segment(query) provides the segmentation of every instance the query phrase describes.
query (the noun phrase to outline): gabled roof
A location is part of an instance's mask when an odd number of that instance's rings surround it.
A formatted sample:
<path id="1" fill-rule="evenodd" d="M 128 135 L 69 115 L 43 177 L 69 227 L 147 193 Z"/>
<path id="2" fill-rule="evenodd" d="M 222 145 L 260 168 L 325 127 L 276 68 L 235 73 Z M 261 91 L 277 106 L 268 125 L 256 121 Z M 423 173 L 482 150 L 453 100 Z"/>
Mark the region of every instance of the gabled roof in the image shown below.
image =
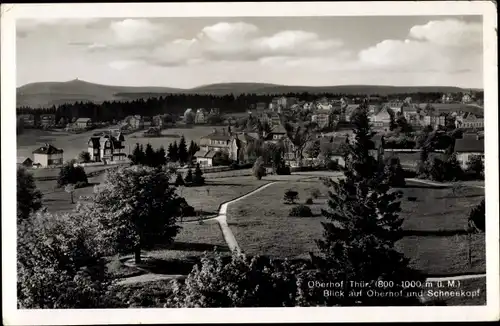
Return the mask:
<path id="1" fill-rule="evenodd" d="M 465 138 L 463 139 L 457 139 L 455 142 L 455 152 L 461 153 L 466 152 L 475 152 L 484 153 L 484 140 L 480 139 L 475 139 Z"/>
<path id="2" fill-rule="evenodd" d="M 270 133 L 273 133 L 286 134 L 286 129 L 280 124 L 271 129 Z"/>
<path id="3" fill-rule="evenodd" d="M 94 136 L 96 137 L 91 137 L 88 141 L 92 143 L 92 147 L 95 148 L 99 148 L 100 146 L 100 137 L 98 136 Z"/>
<path id="4" fill-rule="evenodd" d="M 43 154 L 47 155 L 58 154 L 64 153 L 62 149 L 59 149 L 49 144 L 45 144 L 45 145 L 37 149 L 32 152 L 34 154 Z"/>
<path id="5" fill-rule="evenodd" d="M 200 150 L 196 152 L 194 156 L 198 158 L 213 158 L 215 156 L 216 152 L 216 151 L 211 150 L 207 151 L 203 150 Z"/>
<path id="6" fill-rule="evenodd" d="M 25 157 L 17 157 L 17 164 L 22 164 L 26 162 L 26 161 L 30 161 L 32 162 L 31 158 L 27 157 L 29 158 Z"/>

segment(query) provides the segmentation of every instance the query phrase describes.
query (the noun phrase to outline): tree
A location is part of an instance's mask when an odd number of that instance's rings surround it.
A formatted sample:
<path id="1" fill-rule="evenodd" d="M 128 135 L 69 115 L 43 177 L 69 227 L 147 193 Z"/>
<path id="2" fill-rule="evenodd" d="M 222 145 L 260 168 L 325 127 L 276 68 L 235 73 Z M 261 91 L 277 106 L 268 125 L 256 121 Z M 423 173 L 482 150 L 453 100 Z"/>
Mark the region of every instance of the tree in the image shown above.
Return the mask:
<path id="1" fill-rule="evenodd" d="M 203 173 L 201 170 L 199 163 L 196 166 L 193 178 L 193 180 L 192 184 L 196 186 L 201 186 L 205 184 L 205 178 L 203 177 Z"/>
<path id="2" fill-rule="evenodd" d="M 303 151 L 307 143 L 313 140 L 315 136 L 313 132 L 314 126 L 313 124 L 305 123 L 301 123 L 294 125 L 289 123 L 285 123 L 285 128 L 287 132 L 287 136 L 293 145 L 294 153 L 298 163 L 301 167 L 303 156 Z"/>
<path id="3" fill-rule="evenodd" d="M 467 172 L 472 174 L 475 178 L 480 179 L 484 179 L 484 164 L 482 158 L 478 155 L 474 155 L 470 156 L 468 161 L 467 164 Z"/>
<path id="4" fill-rule="evenodd" d="M 192 140 L 191 141 L 188 150 L 188 161 L 191 161 L 196 153 L 196 152 L 200 150 L 199 146 Z"/>
<path id="5" fill-rule="evenodd" d="M 155 162 L 154 167 L 162 166 L 166 164 L 166 154 L 165 150 L 163 146 L 161 146 L 155 153 Z"/>
<path id="6" fill-rule="evenodd" d="M 136 145 L 132 153 L 129 157 L 132 163 L 132 165 L 139 165 L 144 164 L 145 158 L 145 153 L 144 153 L 142 145 L 141 145 L 138 143 L 136 143 Z"/>
<path id="7" fill-rule="evenodd" d="M 65 187 L 65 191 L 70 194 L 71 200 L 71 204 L 74 204 L 74 200 L 73 198 L 75 187 L 75 185 L 73 184 L 67 184 Z"/>
<path id="8" fill-rule="evenodd" d="M 337 181 L 330 179 L 324 179 L 324 183 L 329 189 L 328 209 L 322 210 L 322 214 L 327 218 L 328 222 L 323 223 L 323 238 L 316 241 L 320 255 L 311 254 L 312 260 L 318 270 L 318 278 L 322 280 L 334 279 L 349 284 L 349 282 L 362 280 L 372 285 L 381 281 L 391 281 L 397 284 L 404 280 L 412 280 L 414 274 L 408 267 L 408 260 L 395 249 L 395 244 L 403 235 L 401 227 L 403 220 L 399 215 L 401 192 L 392 191 L 380 163 L 370 155 L 373 134 L 368 117 L 366 102 L 353 115 L 352 119 L 355 141 L 349 145 L 344 179 Z M 369 297 L 364 291 L 359 297 L 325 297 L 317 294 L 312 299 L 324 304 L 357 305 L 403 305 L 407 303 L 406 298 L 376 297 Z M 394 286 L 390 291 L 407 290 L 399 286 Z"/>
<path id="9" fill-rule="evenodd" d="M 311 146 L 308 147 L 306 151 L 309 157 L 313 158 L 317 158 L 321 151 L 320 142 L 321 141 L 317 140 L 311 143 Z"/>
<path id="10" fill-rule="evenodd" d="M 176 179 L 175 182 L 175 186 L 180 187 L 178 186 L 183 186 L 185 185 L 184 180 L 181 173 L 177 173 Z"/>
<path id="11" fill-rule="evenodd" d="M 284 200 L 286 204 L 294 204 L 297 199 L 298 201 L 298 192 L 291 189 L 289 189 L 285 192 L 284 196 Z"/>
<path id="12" fill-rule="evenodd" d="M 189 112 L 189 113 L 185 115 L 185 123 L 188 124 L 193 124 L 195 119 L 195 113 L 193 112 Z"/>
<path id="13" fill-rule="evenodd" d="M 98 187 L 89 203 L 80 207 L 90 211 L 94 218 L 98 219 L 107 236 L 107 240 L 115 250 L 120 253 L 134 252 L 136 264 L 141 262 L 141 250 L 151 248 L 154 244 L 170 243 L 180 229 L 175 224 L 178 213 L 178 198 L 175 192 L 175 187 L 169 186 L 169 174 L 149 167 L 139 166 L 109 170 L 103 184 Z"/>
<path id="14" fill-rule="evenodd" d="M 191 168 L 188 169 L 185 179 L 184 180 L 184 181 L 186 185 L 186 186 L 190 186 L 193 182 L 193 174 Z"/>
<path id="15" fill-rule="evenodd" d="M 261 180 L 263 176 L 267 175 L 266 174 L 266 171 L 264 165 L 263 158 L 261 157 L 259 157 L 255 162 L 252 169 L 252 174 L 259 180 Z"/>
<path id="16" fill-rule="evenodd" d="M 85 163 L 90 162 L 90 153 L 87 151 L 82 151 L 81 153 L 80 151 L 79 158 L 80 160 Z"/>
<path id="17" fill-rule="evenodd" d="M 485 199 L 483 199 L 480 203 L 471 210 L 468 218 L 469 226 L 473 229 L 480 232 L 485 232 Z"/>
<path id="18" fill-rule="evenodd" d="M 206 255 L 201 259 L 201 264 L 195 266 L 183 284 L 175 280 L 173 294 L 167 301 L 164 307 L 293 307 L 300 304 L 302 296 L 306 284 L 301 277 L 304 266 L 297 264 L 293 264 L 288 261 L 273 260 L 266 257 L 248 257 L 234 253 L 228 262 L 218 253 L 213 259 Z"/>
<path id="19" fill-rule="evenodd" d="M 83 167 L 79 166 L 74 166 L 74 162 L 70 161 L 63 165 L 60 170 L 58 180 L 58 184 L 60 187 L 64 186 L 68 184 L 74 184 L 81 183 L 88 184 L 87 176 Z"/>
<path id="20" fill-rule="evenodd" d="M 189 153 L 188 155 L 188 150 L 186 144 L 186 142 L 184 136 L 182 136 L 178 147 L 178 155 L 177 155 L 180 162 L 184 164 L 185 163 L 188 161 Z"/>
<path id="21" fill-rule="evenodd" d="M 173 162 L 177 162 L 179 161 L 179 157 L 178 155 L 179 151 L 178 146 L 176 141 L 175 140 L 172 146 L 172 152 L 168 154 L 171 161 Z"/>
<path id="22" fill-rule="evenodd" d="M 388 184 L 392 187 L 402 187 L 406 185 L 404 171 L 401 165 L 400 161 L 398 157 L 391 157 L 386 160 L 385 169 L 385 175 L 387 176 L 387 180 Z"/>
<path id="23" fill-rule="evenodd" d="M 228 154 L 225 152 L 219 151 L 217 152 L 216 152 L 213 158 L 213 166 L 225 166 L 230 165 L 231 161 Z"/>
<path id="24" fill-rule="evenodd" d="M 311 211 L 310 207 L 309 207 L 305 205 L 297 205 L 292 208 L 289 213 L 289 216 L 294 217 L 312 217 L 313 215 L 312 211 Z"/>
<path id="25" fill-rule="evenodd" d="M 17 219 L 18 223 L 23 220 L 27 219 L 31 214 L 39 210 L 42 206 L 42 194 L 37 188 L 32 174 L 22 167 L 18 167 L 17 170 Z"/>
<path id="26" fill-rule="evenodd" d="M 40 212 L 18 225 L 17 264 L 18 268 L 17 279 L 17 296 L 19 308 L 43 309 L 76 308 L 108 308 L 113 307 L 106 294 L 111 285 L 111 280 L 106 271 L 104 256 L 108 253 L 99 228 L 94 218 L 85 214 L 71 214 L 55 215 Z"/>
<path id="27" fill-rule="evenodd" d="M 143 164 L 147 166 L 154 167 L 157 159 L 156 154 L 150 143 L 149 142 L 146 146 L 144 160 Z"/>

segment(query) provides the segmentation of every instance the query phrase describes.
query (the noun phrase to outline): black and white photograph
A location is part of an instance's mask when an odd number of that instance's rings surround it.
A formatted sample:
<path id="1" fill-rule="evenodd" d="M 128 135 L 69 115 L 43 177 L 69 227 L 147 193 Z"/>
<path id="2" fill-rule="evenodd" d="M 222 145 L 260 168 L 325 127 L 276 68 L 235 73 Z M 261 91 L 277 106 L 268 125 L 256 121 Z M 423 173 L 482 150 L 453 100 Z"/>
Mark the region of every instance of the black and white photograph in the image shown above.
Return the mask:
<path id="1" fill-rule="evenodd" d="M 363 309 L 381 308 L 374 320 L 432 320 L 493 320 L 498 318 L 498 98 L 495 6 L 489 2 L 402 2 L 358 3 L 358 7 L 341 3 L 270 3 L 100 4 L 2 5 L 2 203 L 3 239 L 3 266 L 10 266 L 1 283 L 9 285 L 7 324 L 59 324 L 105 322 L 145 323 L 151 321 L 223 321 L 231 315 L 231 322 L 255 321 L 257 312 L 238 313 L 237 308 L 275 308 L 276 316 L 258 320 L 290 321 L 293 315 L 307 321 L 308 309 L 350 309 L 348 320 L 363 320 Z M 336 321 L 337 310 L 321 311 L 322 321 Z M 390 317 L 386 312 L 405 307 L 410 313 Z M 430 309 L 430 318 L 415 307 Z"/>

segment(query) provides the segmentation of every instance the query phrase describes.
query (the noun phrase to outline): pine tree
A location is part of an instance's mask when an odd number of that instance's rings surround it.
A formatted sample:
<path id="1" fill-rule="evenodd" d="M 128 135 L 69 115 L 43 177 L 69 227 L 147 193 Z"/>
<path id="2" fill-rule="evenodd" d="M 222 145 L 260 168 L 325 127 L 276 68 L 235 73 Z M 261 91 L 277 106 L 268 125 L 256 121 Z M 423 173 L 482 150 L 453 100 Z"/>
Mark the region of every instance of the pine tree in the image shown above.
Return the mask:
<path id="1" fill-rule="evenodd" d="M 188 151 L 188 161 L 192 160 L 196 152 L 200 150 L 199 146 L 192 140 L 190 143 Z"/>
<path id="2" fill-rule="evenodd" d="M 188 160 L 188 152 L 186 142 L 184 136 L 182 136 L 179 144 L 178 151 L 178 157 L 180 162 L 182 163 L 186 163 Z"/>
<path id="3" fill-rule="evenodd" d="M 144 162 L 144 165 L 152 167 L 156 166 L 155 165 L 156 157 L 155 153 L 156 154 L 152 147 L 152 146 L 149 142 L 146 146 Z"/>
<path id="4" fill-rule="evenodd" d="M 203 173 L 201 170 L 199 163 L 196 166 L 193 179 L 193 184 L 197 186 L 199 186 L 204 185 L 205 181 L 205 178 L 203 177 Z"/>
<path id="5" fill-rule="evenodd" d="M 412 274 L 408 267 L 408 260 L 393 247 L 402 236 L 402 218 L 399 217 L 401 192 L 391 192 L 387 178 L 384 174 L 383 166 L 369 153 L 373 145 L 371 139 L 373 135 L 369 122 L 366 105 L 361 105 L 352 118 L 354 126 L 355 141 L 348 145 L 345 178 L 338 181 L 325 179 L 324 183 L 330 190 L 327 210 L 322 210 L 322 214 L 329 220 L 323 224 L 323 239 L 316 241 L 321 254 L 318 256 L 311 254 L 313 263 L 318 267 L 318 273 L 316 277 L 344 281 L 345 291 L 350 291 L 350 281 L 370 283 L 371 289 L 377 290 L 376 285 L 381 285 L 380 281 L 393 281 L 396 286 L 391 291 L 403 290 L 397 286 L 403 280 L 411 280 Z M 358 297 L 331 297 L 317 296 L 313 299 L 325 304 L 356 305 L 396 305 L 408 303 L 403 297 L 369 297 L 365 288 L 363 294 Z M 377 289 L 384 293 L 388 289 Z"/>
<path id="6" fill-rule="evenodd" d="M 185 183 L 181 173 L 177 173 L 177 176 L 175 182 L 175 186 L 183 186 Z"/>
<path id="7" fill-rule="evenodd" d="M 178 147 L 176 142 L 175 140 L 172 146 L 171 153 L 169 153 L 169 156 L 172 162 L 177 162 L 179 161 L 178 154 Z"/>
<path id="8" fill-rule="evenodd" d="M 193 182 L 193 174 L 191 169 L 188 169 L 186 176 L 184 179 L 185 185 L 188 186 L 192 184 Z"/>
<path id="9" fill-rule="evenodd" d="M 166 164 L 166 154 L 165 150 L 163 146 L 162 146 L 156 151 L 155 156 L 155 167 L 161 166 Z"/>
<path id="10" fill-rule="evenodd" d="M 169 161 L 173 161 L 173 146 L 171 142 L 168 146 L 167 151 L 167 156 L 169 160 Z"/>
<path id="11" fill-rule="evenodd" d="M 137 142 L 136 145 L 132 153 L 129 157 L 133 165 L 139 165 L 144 164 L 144 159 L 145 155 L 143 151 L 142 150 L 142 145 L 139 145 Z"/>

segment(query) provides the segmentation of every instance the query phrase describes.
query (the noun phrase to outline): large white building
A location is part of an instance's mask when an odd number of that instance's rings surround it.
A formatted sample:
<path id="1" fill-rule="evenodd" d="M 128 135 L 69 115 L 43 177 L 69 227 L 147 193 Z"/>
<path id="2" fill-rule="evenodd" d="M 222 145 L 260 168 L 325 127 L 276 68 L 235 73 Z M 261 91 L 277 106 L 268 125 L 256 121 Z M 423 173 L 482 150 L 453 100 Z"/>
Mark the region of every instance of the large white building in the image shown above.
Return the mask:
<path id="1" fill-rule="evenodd" d="M 45 145 L 37 149 L 32 152 L 34 158 L 33 160 L 34 164 L 39 164 L 43 167 L 58 165 L 61 165 L 63 162 L 63 150 L 55 147 L 49 144 L 45 144 Z"/>

